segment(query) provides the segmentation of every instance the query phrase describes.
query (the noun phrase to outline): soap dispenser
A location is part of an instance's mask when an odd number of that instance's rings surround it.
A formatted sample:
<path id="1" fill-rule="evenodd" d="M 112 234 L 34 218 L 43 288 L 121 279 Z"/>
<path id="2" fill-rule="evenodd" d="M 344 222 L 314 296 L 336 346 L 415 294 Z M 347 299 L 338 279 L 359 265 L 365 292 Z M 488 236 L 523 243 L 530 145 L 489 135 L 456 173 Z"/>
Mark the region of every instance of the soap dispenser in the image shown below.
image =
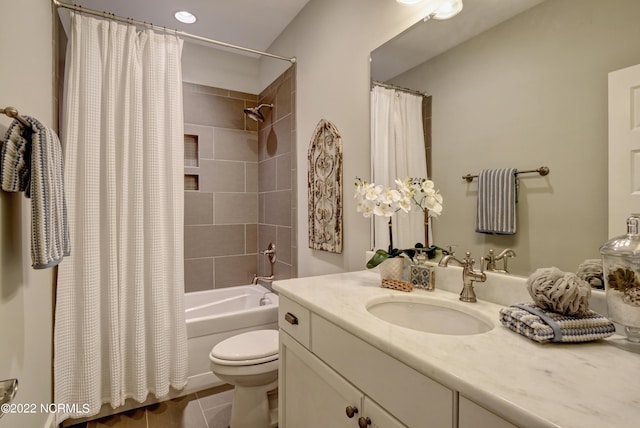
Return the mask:
<path id="1" fill-rule="evenodd" d="M 611 240 L 601 246 L 600 251 L 603 262 L 603 270 L 608 316 L 612 320 L 624 326 L 628 341 L 640 344 L 640 214 L 632 214 L 627 220 L 627 233 Z"/>
<path id="2" fill-rule="evenodd" d="M 415 258 L 415 262 L 410 267 L 410 281 L 414 287 L 423 289 L 429 291 L 433 291 L 435 288 L 435 284 L 434 267 L 427 264 L 428 258 L 426 252 L 420 251 Z"/>

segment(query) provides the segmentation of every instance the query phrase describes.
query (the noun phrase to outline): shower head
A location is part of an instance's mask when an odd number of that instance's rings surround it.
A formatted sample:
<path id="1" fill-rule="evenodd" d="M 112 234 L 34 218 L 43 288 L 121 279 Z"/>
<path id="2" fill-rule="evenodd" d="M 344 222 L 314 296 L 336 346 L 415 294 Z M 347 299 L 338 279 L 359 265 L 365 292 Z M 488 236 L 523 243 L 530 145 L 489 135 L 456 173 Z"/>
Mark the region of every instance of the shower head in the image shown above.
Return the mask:
<path id="1" fill-rule="evenodd" d="M 260 104 L 260 105 L 256 107 L 248 108 L 244 109 L 244 113 L 250 118 L 258 122 L 263 122 L 265 119 L 262 113 L 260 112 L 261 108 L 266 107 L 270 107 L 268 108 L 273 109 L 273 104 Z"/>

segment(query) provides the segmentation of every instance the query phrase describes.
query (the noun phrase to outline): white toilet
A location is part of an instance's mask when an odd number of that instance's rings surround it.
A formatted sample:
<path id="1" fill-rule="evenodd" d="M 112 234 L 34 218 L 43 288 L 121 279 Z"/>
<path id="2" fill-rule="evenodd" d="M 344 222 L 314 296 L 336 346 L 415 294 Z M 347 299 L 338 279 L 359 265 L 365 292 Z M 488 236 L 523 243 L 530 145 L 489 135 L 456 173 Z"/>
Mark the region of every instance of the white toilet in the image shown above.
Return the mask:
<path id="1" fill-rule="evenodd" d="M 270 406 L 269 391 L 277 391 L 278 377 L 279 343 L 277 330 L 257 330 L 237 335 L 224 340 L 214 346 L 209 355 L 211 371 L 223 381 L 235 386 L 230 428 L 273 428 L 277 426 L 277 404 Z M 269 407 L 276 407 L 273 411 Z"/>

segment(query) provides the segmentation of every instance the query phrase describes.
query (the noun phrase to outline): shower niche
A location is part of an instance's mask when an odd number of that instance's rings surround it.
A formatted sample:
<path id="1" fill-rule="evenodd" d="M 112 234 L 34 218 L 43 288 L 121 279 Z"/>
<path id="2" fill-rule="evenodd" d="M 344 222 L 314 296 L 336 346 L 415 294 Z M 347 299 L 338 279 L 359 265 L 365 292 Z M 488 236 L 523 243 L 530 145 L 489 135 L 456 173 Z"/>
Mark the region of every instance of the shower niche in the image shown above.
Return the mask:
<path id="1" fill-rule="evenodd" d="M 184 134 L 184 163 L 185 167 L 199 167 L 198 137 L 197 135 Z"/>
<path id="2" fill-rule="evenodd" d="M 197 168 L 199 165 L 198 135 L 184 134 L 184 164 L 185 168 Z M 185 173 L 184 178 L 184 191 L 199 191 L 199 176 L 196 174 L 191 174 Z"/>

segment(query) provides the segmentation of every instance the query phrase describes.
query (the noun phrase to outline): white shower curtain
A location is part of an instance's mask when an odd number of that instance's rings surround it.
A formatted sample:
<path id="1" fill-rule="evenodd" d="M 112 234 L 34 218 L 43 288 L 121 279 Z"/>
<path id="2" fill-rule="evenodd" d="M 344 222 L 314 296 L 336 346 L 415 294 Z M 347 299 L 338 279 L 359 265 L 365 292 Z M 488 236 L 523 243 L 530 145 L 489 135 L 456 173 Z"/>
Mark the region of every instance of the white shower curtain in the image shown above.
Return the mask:
<path id="1" fill-rule="evenodd" d="M 57 413 L 58 422 L 70 417 L 83 417 L 96 414 L 104 402 L 119 407 L 129 397 L 141 402 L 151 393 L 158 397 L 168 395 L 170 387 L 181 389 L 186 385 L 187 358 L 183 292 L 183 125 L 181 63 L 182 42 L 177 37 L 157 34 L 149 30 L 139 32 L 133 26 L 72 14 L 66 62 L 62 133 L 65 156 L 65 183 L 67 189 L 72 255 L 59 265 L 54 330 L 54 402 L 78 406 L 77 412 Z"/>
<path id="2" fill-rule="evenodd" d="M 377 184 L 395 186 L 395 178 L 403 179 L 407 177 L 427 177 L 426 159 L 422 113 L 422 96 L 377 86 L 373 87 L 371 94 L 372 158 L 372 181 Z M 409 214 L 399 212 L 393 218 L 394 248 L 411 248 L 418 242 L 424 243 L 424 214 L 414 206 Z M 389 241 L 388 219 L 377 217 L 374 220 L 374 248 L 388 249 Z"/>

